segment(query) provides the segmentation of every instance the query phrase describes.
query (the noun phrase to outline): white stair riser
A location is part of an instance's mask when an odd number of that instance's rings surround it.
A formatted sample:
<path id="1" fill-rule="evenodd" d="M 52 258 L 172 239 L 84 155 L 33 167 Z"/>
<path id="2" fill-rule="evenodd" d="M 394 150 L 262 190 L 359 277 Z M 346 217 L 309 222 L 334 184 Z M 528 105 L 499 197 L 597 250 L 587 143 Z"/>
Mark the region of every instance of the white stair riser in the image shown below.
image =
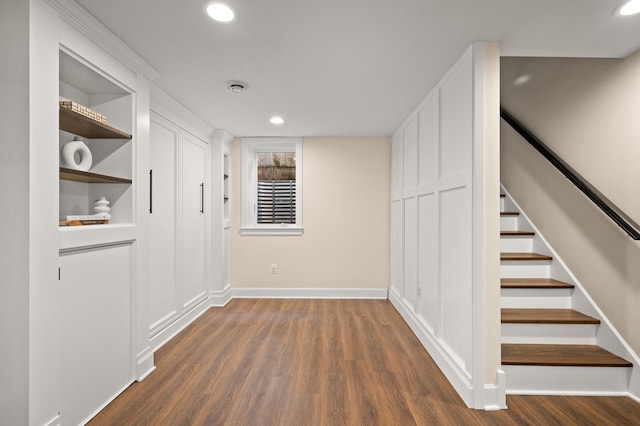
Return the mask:
<path id="1" fill-rule="evenodd" d="M 571 308 L 571 289 L 501 289 L 501 308 Z"/>
<path id="2" fill-rule="evenodd" d="M 516 324 L 509 323 L 501 325 L 501 343 L 541 344 L 596 344 L 596 330 L 597 325 L 593 324 Z"/>
<path id="3" fill-rule="evenodd" d="M 516 216 L 501 216 L 500 219 L 500 229 L 503 231 L 513 231 L 518 230 L 518 217 Z"/>
<path id="4" fill-rule="evenodd" d="M 628 395 L 631 386 L 637 389 L 638 373 L 632 373 L 632 368 L 624 367 L 578 367 L 501 365 L 506 377 L 507 394 L 574 395 Z M 609 331 L 608 325 L 584 324 L 501 324 L 501 342 L 515 344 L 602 344 L 603 335 Z M 582 294 L 580 290 L 547 288 L 523 289 L 506 288 L 501 290 L 501 308 L 563 308 L 584 307 L 581 301 Z M 517 261 L 501 261 L 501 278 L 548 278 L 552 276 L 562 281 L 573 282 L 570 274 L 562 263 L 557 261 L 541 262 Z M 523 237 L 501 236 L 501 252 L 525 252 L 552 253 L 552 249 L 546 250 L 547 245 L 540 234 L 529 238 Z M 502 231 L 537 230 L 524 216 L 501 216 L 500 223 Z M 501 212 L 519 210 L 518 205 L 509 197 L 502 197 L 500 203 Z"/>
<path id="5" fill-rule="evenodd" d="M 550 268 L 549 261 L 501 261 L 501 278 L 548 278 L 550 273 Z"/>
<path id="6" fill-rule="evenodd" d="M 514 394 L 581 394 L 614 393 L 627 394 L 631 368 L 625 367 L 558 367 L 503 365 L 501 369 L 505 372 L 507 379 L 507 393 Z"/>
<path id="7" fill-rule="evenodd" d="M 500 252 L 532 252 L 532 238 L 525 236 L 502 236 L 500 240 Z"/>

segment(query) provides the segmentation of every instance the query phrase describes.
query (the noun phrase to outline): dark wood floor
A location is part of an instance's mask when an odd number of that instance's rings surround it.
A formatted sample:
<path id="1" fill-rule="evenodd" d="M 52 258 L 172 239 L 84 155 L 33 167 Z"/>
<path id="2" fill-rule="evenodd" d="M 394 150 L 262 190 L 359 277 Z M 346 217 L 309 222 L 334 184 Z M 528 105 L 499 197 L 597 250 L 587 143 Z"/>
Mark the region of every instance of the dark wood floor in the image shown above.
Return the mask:
<path id="1" fill-rule="evenodd" d="M 224 308 L 212 308 L 156 353 L 157 370 L 141 383 L 135 383 L 93 419 L 91 425 L 443 425 L 640 425 L 640 405 L 626 397 L 571 397 L 511 396 L 507 398 L 508 410 L 489 412 L 468 409 L 460 399 L 399 315 L 387 300 L 263 300 L 235 299 Z"/>

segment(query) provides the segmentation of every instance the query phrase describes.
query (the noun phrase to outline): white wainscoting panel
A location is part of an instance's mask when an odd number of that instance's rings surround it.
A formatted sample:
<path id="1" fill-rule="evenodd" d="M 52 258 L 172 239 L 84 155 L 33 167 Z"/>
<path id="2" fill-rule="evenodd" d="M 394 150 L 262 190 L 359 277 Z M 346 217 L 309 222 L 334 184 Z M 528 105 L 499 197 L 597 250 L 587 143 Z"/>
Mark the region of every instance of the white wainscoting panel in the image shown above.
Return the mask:
<path id="1" fill-rule="evenodd" d="M 412 197 L 404 200 L 404 213 L 405 217 L 404 222 L 404 295 L 405 301 L 411 308 L 414 312 L 416 310 L 418 285 L 418 233 L 416 232 L 418 227 L 417 208 L 417 203 L 416 198 Z"/>
<path id="2" fill-rule="evenodd" d="M 419 314 L 427 327 L 437 336 L 441 335 L 440 307 L 439 260 L 439 236 L 438 199 L 435 193 L 419 196 L 418 200 L 418 248 L 419 246 L 418 273 L 421 290 Z"/>
<path id="3" fill-rule="evenodd" d="M 471 350 L 472 328 L 471 316 L 472 308 L 471 240 L 471 214 L 468 188 L 463 187 L 440 192 L 440 281 L 442 297 L 442 340 L 454 351 L 456 358 L 462 362 L 460 366 L 471 375 Z"/>
<path id="4" fill-rule="evenodd" d="M 403 194 L 414 194 L 417 188 L 418 176 L 418 122 L 417 117 L 413 117 L 403 129 Z"/>
<path id="5" fill-rule="evenodd" d="M 484 346 L 485 326 L 491 327 L 489 335 L 499 334 L 499 323 L 485 325 L 484 310 L 485 277 L 483 268 L 473 268 L 483 262 L 482 247 L 485 222 L 480 222 L 474 230 L 474 209 L 483 209 L 483 202 L 474 202 L 474 196 L 485 194 L 485 188 L 490 185 L 497 198 L 499 182 L 488 184 L 482 169 L 484 152 L 497 153 L 496 140 L 485 140 L 485 124 L 489 129 L 498 128 L 498 106 L 486 102 L 481 89 L 486 75 L 497 71 L 498 49 L 484 49 L 490 44 L 476 43 L 469 48 L 396 132 L 392 142 L 392 187 L 401 185 L 403 191 L 392 190 L 391 215 L 391 257 L 392 270 L 390 298 L 463 399 L 470 407 L 492 409 L 505 407 L 501 400 L 504 393 L 504 374 L 500 371 L 498 345 Z M 486 66 L 484 52 L 489 52 L 492 67 Z M 495 300 L 489 302 L 498 306 L 499 297 L 496 280 Z M 490 168 L 499 160 L 490 157 Z M 485 363 L 485 353 L 488 349 L 489 365 Z M 495 230 L 499 218 L 496 209 Z M 486 105 L 493 109 L 485 114 Z M 400 167 L 405 168 L 401 174 L 396 170 Z M 491 122 L 482 121 L 486 115 Z M 493 376 L 494 381 L 484 379 Z"/>
<path id="6" fill-rule="evenodd" d="M 439 92 L 434 90 L 427 98 L 423 107 L 418 114 L 419 142 L 419 151 L 418 155 L 419 161 L 419 165 L 418 169 L 420 186 L 432 184 L 437 181 L 439 174 L 439 153 L 440 149 L 439 144 L 440 133 L 439 124 Z"/>
<path id="7" fill-rule="evenodd" d="M 391 202 L 391 249 L 392 257 L 390 262 L 391 278 L 390 287 L 394 289 L 398 294 L 404 297 L 404 283 L 403 279 L 404 271 L 404 227 L 403 200 Z"/>

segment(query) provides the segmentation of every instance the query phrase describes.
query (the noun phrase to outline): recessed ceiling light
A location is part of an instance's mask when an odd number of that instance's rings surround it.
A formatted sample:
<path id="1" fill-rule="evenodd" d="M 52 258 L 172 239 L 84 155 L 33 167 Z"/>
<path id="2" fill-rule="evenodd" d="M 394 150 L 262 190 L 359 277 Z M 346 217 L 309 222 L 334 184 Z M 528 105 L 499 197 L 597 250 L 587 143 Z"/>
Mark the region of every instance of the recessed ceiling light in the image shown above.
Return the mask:
<path id="1" fill-rule="evenodd" d="M 640 13 L 640 0 L 630 0 L 625 3 L 619 7 L 613 13 L 618 16 L 627 16 L 636 14 Z"/>
<path id="2" fill-rule="evenodd" d="M 231 80 L 227 82 L 227 89 L 233 93 L 239 94 L 244 92 L 248 89 L 248 84 L 242 81 L 236 80 Z"/>
<path id="3" fill-rule="evenodd" d="M 530 81 L 531 79 L 531 75 L 529 74 L 524 74 L 515 79 L 513 84 L 516 86 L 522 85 Z"/>
<path id="4" fill-rule="evenodd" d="M 284 121 L 282 117 L 278 116 L 274 116 L 270 118 L 270 122 L 275 125 L 280 125 L 284 123 Z"/>
<path id="5" fill-rule="evenodd" d="M 209 17 L 219 22 L 229 22 L 233 20 L 235 15 L 233 11 L 230 7 L 223 3 L 213 2 L 205 5 L 205 10 Z"/>

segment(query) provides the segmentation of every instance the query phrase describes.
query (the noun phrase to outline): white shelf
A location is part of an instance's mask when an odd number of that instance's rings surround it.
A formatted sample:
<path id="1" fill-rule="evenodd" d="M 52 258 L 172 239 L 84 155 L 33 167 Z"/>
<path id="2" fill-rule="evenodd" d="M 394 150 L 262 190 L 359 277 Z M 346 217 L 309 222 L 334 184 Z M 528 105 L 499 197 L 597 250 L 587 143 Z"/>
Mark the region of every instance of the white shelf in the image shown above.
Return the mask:
<path id="1" fill-rule="evenodd" d="M 131 223 L 126 224 L 89 225 L 83 226 L 73 226 L 59 227 L 59 249 L 62 251 L 84 247 L 101 246 L 135 240 L 137 236 L 136 226 Z"/>

